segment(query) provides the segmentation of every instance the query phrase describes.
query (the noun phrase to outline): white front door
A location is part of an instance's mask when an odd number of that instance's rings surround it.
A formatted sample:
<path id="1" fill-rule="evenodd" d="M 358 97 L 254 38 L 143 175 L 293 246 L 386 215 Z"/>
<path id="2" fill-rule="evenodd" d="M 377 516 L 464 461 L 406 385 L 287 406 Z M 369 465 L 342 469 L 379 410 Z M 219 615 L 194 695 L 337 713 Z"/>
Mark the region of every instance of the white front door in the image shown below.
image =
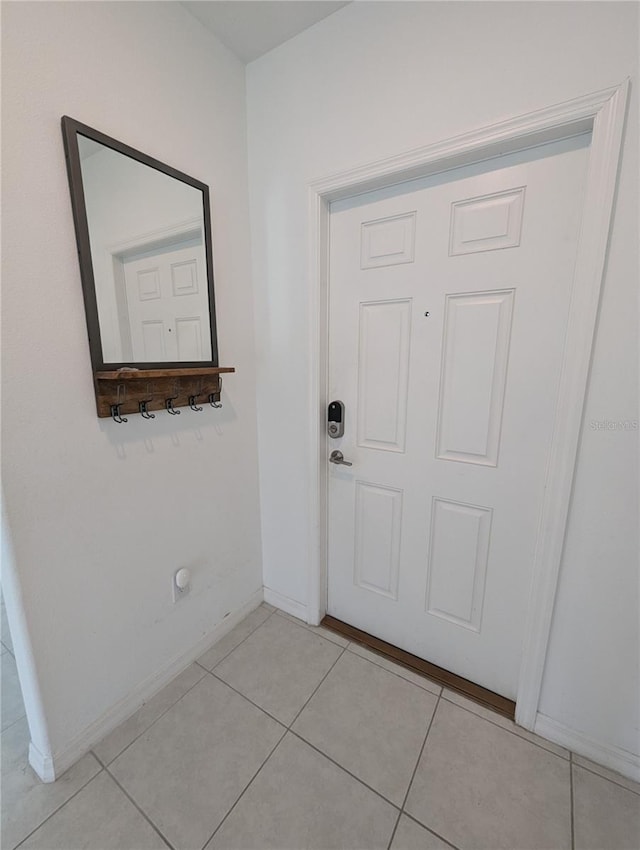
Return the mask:
<path id="1" fill-rule="evenodd" d="M 570 301 L 590 136 L 582 136 L 333 203 L 330 218 L 329 398 L 345 402 L 345 436 L 328 440 L 329 453 L 337 448 L 353 466 L 329 465 L 328 614 L 507 697 L 515 700 L 525 619 Z"/>
<path id="2" fill-rule="evenodd" d="M 123 340 L 123 351 L 132 350 L 131 359 L 135 362 L 168 362 L 211 360 L 209 301 L 205 256 L 202 241 L 191 240 L 184 246 L 172 245 L 154 252 L 146 252 L 123 262 L 126 294 L 127 320 L 119 324 L 130 329 L 131 340 Z"/>

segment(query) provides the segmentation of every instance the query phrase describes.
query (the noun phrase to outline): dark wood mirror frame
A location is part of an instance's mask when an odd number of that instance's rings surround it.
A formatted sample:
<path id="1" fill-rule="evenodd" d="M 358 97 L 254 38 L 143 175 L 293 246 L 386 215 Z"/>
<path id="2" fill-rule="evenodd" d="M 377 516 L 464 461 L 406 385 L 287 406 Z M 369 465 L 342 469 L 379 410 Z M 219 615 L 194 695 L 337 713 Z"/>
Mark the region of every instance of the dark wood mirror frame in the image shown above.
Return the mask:
<path id="1" fill-rule="evenodd" d="M 82 284 L 98 416 L 111 417 L 119 424 L 127 421 L 122 414 L 138 413 L 145 419 L 154 419 L 150 411 L 164 409 L 174 415 L 181 412 L 175 408 L 188 406 L 199 413 L 202 409 L 198 402 L 208 400 L 212 407 L 221 407 L 221 373 L 233 373 L 235 368 L 218 366 L 218 359 L 209 192 L 207 185 L 68 116 L 63 116 L 61 120 Z M 109 362 L 104 361 L 80 157 L 78 133 L 201 191 L 203 202 L 203 224 L 206 261 L 212 360 L 208 361 L 180 362 Z"/>
<path id="2" fill-rule="evenodd" d="M 113 370 L 124 367 L 132 367 L 142 370 L 217 366 L 218 360 L 213 267 L 209 189 L 207 185 L 190 176 L 67 116 L 63 116 L 61 120 L 72 207 L 77 243 L 92 364 L 94 371 Z M 84 136 L 201 191 L 203 200 L 204 235 L 209 303 L 209 319 L 212 357 L 211 361 L 147 362 L 104 362 L 86 207 L 77 134 Z"/>

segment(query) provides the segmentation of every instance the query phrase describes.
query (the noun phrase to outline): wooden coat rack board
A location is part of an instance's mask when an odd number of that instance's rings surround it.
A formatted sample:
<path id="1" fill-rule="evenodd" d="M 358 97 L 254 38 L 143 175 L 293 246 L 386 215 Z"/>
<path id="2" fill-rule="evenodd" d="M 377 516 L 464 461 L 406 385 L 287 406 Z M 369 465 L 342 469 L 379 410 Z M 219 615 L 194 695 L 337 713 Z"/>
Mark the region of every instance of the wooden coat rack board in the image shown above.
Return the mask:
<path id="1" fill-rule="evenodd" d="M 122 415 L 139 413 L 145 418 L 153 418 L 149 412 L 163 410 L 174 414 L 180 412 L 174 409 L 188 406 L 195 410 L 201 410 L 204 403 L 220 406 L 221 374 L 236 372 L 233 367 L 197 367 L 185 368 L 103 371 L 94 372 L 94 378 L 98 416 L 102 418 L 111 417 L 117 422 L 127 421 Z"/>

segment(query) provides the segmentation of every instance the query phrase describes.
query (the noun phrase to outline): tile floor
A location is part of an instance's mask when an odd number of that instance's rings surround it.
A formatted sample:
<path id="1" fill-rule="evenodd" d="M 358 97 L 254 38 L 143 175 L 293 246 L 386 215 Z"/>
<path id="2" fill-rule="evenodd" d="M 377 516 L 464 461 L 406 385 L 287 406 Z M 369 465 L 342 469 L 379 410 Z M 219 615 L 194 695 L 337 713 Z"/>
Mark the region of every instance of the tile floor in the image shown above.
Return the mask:
<path id="1" fill-rule="evenodd" d="M 520 729 L 510 722 L 327 631 L 313 629 L 263 604 L 51 786 L 41 784 L 26 764 L 27 726 L 14 690 L 15 664 L 9 646 L 3 644 L 2 850 L 224 850 L 307 850 L 331 848 L 377 850 L 640 850 L 640 786 Z"/>

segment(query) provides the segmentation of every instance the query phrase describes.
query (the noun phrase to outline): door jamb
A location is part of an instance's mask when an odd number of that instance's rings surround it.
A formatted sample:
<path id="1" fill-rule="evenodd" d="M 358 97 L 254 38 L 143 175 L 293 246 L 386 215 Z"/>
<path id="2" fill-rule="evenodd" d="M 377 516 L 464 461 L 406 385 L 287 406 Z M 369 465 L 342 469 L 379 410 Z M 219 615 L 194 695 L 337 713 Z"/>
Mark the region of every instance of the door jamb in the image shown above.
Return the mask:
<path id="1" fill-rule="evenodd" d="M 327 466 L 325 428 L 328 369 L 329 215 L 331 202 L 542 144 L 592 131 L 588 168 L 567 331 L 554 417 L 554 425 L 545 478 L 545 488 L 533 565 L 516 702 L 516 723 L 533 730 L 537 714 L 572 491 L 595 329 L 616 188 L 629 86 L 628 78 L 619 85 L 514 118 L 437 143 L 313 181 L 308 187 L 309 212 L 310 348 L 310 406 L 313 412 L 310 436 L 310 560 L 308 595 L 308 622 L 317 625 L 327 611 Z"/>

